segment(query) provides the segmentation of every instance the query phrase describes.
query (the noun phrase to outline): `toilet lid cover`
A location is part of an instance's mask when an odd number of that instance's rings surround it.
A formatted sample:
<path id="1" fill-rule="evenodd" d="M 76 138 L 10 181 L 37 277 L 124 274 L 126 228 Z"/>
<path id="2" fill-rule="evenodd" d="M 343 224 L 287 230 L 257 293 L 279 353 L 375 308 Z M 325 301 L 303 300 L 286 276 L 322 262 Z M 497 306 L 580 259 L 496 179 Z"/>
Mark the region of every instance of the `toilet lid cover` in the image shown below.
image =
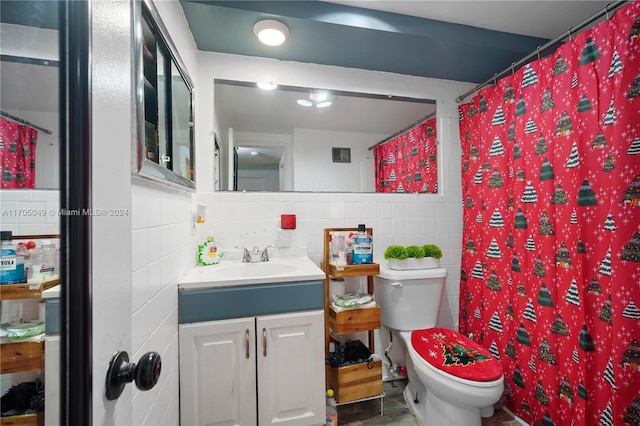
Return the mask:
<path id="1" fill-rule="evenodd" d="M 411 342 L 414 349 L 423 359 L 431 365 L 447 373 L 460 378 L 475 381 L 491 381 L 499 379 L 503 373 L 501 364 L 490 354 L 488 350 L 471 340 L 456 331 L 443 328 L 429 328 L 431 329 L 416 330 L 411 333 Z"/>

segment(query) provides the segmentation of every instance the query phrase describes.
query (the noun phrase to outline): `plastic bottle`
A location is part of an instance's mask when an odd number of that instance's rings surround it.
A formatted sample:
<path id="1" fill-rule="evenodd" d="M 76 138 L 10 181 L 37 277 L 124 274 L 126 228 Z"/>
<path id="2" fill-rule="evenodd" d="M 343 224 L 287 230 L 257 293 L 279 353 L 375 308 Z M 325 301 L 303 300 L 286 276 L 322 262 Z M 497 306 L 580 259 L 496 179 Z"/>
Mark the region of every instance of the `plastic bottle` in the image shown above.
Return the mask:
<path id="1" fill-rule="evenodd" d="M 372 237 L 366 232 L 366 228 L 364 224 L 358 224 L 358 233 L 354 237 L 352 247 L 353 252 L 352 257 L 352 264 L 371 264 L 373 261 L 373 256 Z"/>
<path id="2" fill-rule="evenodd" d="M 40 265 L 33 265 L 37 268 L 40 268 L 39 272 L 41 277 L 41 281 L 46 281 L 52 279 L 56 275 L 55 264 L 56 253 L 55 244 L 48 240 L 44 240 L 41 242 L 42 254 L 42 260 Z M 36 272 L 34 269 L 34 273 Z"/>
<path id="3" fill-rule="evenodd" d="M 25 282 L 24 265 L 24 257 L 16 254 L 16 246 L 12 241 L 12 231 L 2 231 L 0 234 L 1 245 L 0 250 L 0 284 L 13 284 Z"/>
<path id="4" fill-rule="evenodd" d="M 338 426 L 338 419 L 337 404 L 334 398 L 334 392 L 332 389 L 328 389 L 326 393 L 327 397 L 326 412 L 326 426 Z"/>
<path id="5" fill-rule="evenodd" d="M 41 270 L 43 262 L 43 251 L 41 246 L 37 246 L 31 250 L 30 258 L 29 267 L 28 281 L 33 282 L 39 282 L 43 281 Z"/>

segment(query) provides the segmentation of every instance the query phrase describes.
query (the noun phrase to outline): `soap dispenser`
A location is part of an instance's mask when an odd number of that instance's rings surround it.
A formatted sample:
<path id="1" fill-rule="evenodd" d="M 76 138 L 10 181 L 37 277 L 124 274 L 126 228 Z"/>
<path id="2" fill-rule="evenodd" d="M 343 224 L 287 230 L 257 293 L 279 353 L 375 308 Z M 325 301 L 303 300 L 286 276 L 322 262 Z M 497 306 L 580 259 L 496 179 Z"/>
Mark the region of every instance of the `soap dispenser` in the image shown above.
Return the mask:
<path id="1" fill-rule="evenodd" d="M 214 240 L 213 236 L 210 234 L 207 238 L 207 240 L 201 244 L 198 245 L 197 252 L 197 261 L 198 265 L 213 265 L 219 263 L 223 256 L 223 252 L 219 248 Z"/>

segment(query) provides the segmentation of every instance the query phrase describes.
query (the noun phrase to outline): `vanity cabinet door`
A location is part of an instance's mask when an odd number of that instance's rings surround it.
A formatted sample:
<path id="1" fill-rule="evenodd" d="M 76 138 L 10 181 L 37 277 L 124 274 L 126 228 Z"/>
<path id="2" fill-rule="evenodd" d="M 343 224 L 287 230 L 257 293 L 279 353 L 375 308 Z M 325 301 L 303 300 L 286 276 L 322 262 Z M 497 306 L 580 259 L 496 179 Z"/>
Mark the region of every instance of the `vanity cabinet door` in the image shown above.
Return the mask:
<path id="1" fill-rule="evenodd" d="M 323 311 L 312 311 L 257 317 L 256 322 L 258 381 L 258 407 L 259 425 L 319 425 L 325 422 L 324 373 L 324 351 L 323 346 L 324 332 Z"/>
<path id="2" fill-rule="evenodd" d="M 182 425 L 257 425 L 256 412 L 256 369 L 255 346 L 255 317 L 185 324 L 180 326 L 180 413 Z"/>

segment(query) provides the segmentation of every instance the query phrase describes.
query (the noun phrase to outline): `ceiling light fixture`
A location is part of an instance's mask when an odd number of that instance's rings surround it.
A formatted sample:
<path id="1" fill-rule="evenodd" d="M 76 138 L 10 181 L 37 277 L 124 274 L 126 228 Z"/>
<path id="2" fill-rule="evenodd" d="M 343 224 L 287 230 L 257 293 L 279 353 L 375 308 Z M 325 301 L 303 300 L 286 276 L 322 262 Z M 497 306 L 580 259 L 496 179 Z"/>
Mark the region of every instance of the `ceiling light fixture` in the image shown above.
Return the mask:
<path id="1" fill-rule="evenodd" d="M 309 96 L 310 99 L 315 102 L 322 102 L 327 100 L 328 96 L 327 92 L 323 91 L 315 91 L 317 92 L 310 93 Z"/>
<path id="2" fill-rule="evenodd" d="M 262 43 L 271 46 L 277 46 L 282 44 L 289 37 L 289 30 L 287 26 L 279 21 L 271 20 L 264 20 L 256 23 L 253 29 L 254 33 Z"/>
<path id="3" fill-rule="evenodd" d="M 259 88 L 263 90 L 273 90 L 278 87 L 278 85 L 274 83 L 270 82 L 259 82 L 255 85 Z"/>
<path id="4" fill-rule="evenodd" d="M 309 94 L 309 100 L 305 99 L 298 99 L 297 102 L 300 105 L 307 107 L 314 106 L 314 105 L 318 108 L 325 108 L 331 105 L 333 103 L 329 100 L 330 98 L 329 93 L 325 91 L 316 91 Z"/>

